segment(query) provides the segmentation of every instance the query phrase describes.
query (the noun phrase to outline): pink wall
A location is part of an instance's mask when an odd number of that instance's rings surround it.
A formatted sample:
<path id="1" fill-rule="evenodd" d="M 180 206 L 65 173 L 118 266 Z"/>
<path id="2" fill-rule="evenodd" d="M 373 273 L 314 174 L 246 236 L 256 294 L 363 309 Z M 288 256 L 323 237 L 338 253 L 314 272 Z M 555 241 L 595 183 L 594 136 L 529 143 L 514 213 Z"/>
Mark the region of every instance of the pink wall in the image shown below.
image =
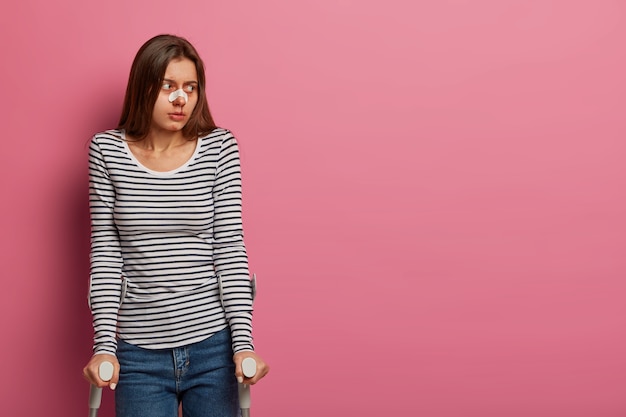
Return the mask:
<path id="1" fill-rule="evenodd" d="M 25 0 L 4 6 L 0 19 L 3 141 L 0 157 L 2 255 L 1 270 L 2 370 L 1 413 L 7 416 L 81 416 L 87 414 L 87 388 L 80 371 L 90 354 L 90 319 L 86 304 L 89 231 L 86 186 L 86 142 L 95 131 L 115 126 L 131 61 L 139 45 L 156 33 L 171 32 L 189 37 L 206 59 L 210 86 L 209 99 L 218 123 L 235 131 L 242 145 L 245 182 L 245 218 L 252 269 L 260 276 L 260 290 L 255 321 L 258 350 L 273 365 L 270 377 L 253 389 L 254 417 L 308 416 L 543 417 L 626 416 L 626 170 L 625 165 L 626 99 L 626 4 L 620 1 L 478 0 L 399 1 L 343 0 L 238 2 L 197 0 L 182 2 L 109 0 L 105 2 Z M 112 395 L 107 391 L 100 416 L 112 417 Z"/>

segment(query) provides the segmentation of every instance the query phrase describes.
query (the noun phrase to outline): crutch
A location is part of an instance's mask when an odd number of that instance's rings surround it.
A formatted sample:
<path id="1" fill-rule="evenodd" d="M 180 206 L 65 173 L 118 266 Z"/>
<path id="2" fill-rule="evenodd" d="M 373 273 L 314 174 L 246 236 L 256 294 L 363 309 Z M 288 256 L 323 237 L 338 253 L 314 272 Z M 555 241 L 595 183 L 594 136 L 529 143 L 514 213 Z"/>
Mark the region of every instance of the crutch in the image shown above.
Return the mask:
<path id="1" fill-rule="evenodd" d="M 242 417 L 250 417 L 250 407 L 251 401 L 250 390 L 250 386 L 246 384 L 240 383 L 238 385 L 239 400 Z M 256 373 L 256 362 L 252 357 L 247 357 L 242 362 L 242 371 L 245 377 L 252 378 Z M 254 301 L 257 291 L 257 287 L 256 274 L 253 274 L 250 282 L 251 288 L 252 300 Z M 218 275 L 219 293 L 221 303 L 224 307 L 223 294 L 223 289 L 221 280 L 221 276 Z"/>
<path id="2" fill-rule="evenodd" d="M 250 417 L 250 406 L 251 402 L 250 393 L 250 386 L 239 382 L 238 387 L 240 408 L 242 417 Z M 254 377 L 256 373 L 256 361 L 250 357 L 246 357 L 242 362 L 242 370 L 245 377 L 250 378 Z"/>
<path id="3" fill-rule="evenodd" d="M 240 409 L 241 407 L 242 417 L 250 417 L 250 406 L 251 402 L 250 391 L 250 386 L 239 382 L 238 386 Z M 90 388 L 89 405 L 90 408 L 89 417 L 97 417 L 97 413 L 101 403 L 102 389 L 91 384 Z M 242 360 L 242 372 L 246 378 L 252 378 L 256 373 L 256 362 L 253 358 L 249 357 Z M 113 375 L 114 368 L 111 362 L 105 361 L 100 364 L 99 371 L 100 380 L 109 381 Z M 256 276 L 254 273 L 251 280 L 252 296 L 253 301 L 256 295 Z M 218 275 L 220 295 L 220 299 L 223 305 L 221 280 Z"/>
<path id="4" fill-rule="evenodd" d="M 241 408 L 242 417 L 250 417 L 250 406 L 251 402 L 250 391 L 250 386 L 246 384 L 240 383 L 238 385 L 240 409 Z M 90 388 L 89 405 L 89 417 L 97 417 L 98 410 L 101 404 L 102 390 L 103 389 L 91 384 Z M 256 362 L 252 357 L 247 357 L 242 362 L 242 369 L 243 373 L 246 378 L 252 378 L 256 373 Z M 114 368 L 112 362 L 102 362 L 99 368 L 99 376 L 104 381 L 109 381 L 112 377 Z"/>
<path id="5" fill-rule="evenodd" d="M 102 389 L 92 384 L 90 387 L 89 404 L 90 411 L 89 412 L 89 417 L 96 417 L 101 403 L 102 393 Z M 112 378 L 114 370 L 114 366 L 111 362 L 105 361 L 100 364 L 99 369 L 99 375 L 100 379 L 104 381 L 108 381 Z"/>

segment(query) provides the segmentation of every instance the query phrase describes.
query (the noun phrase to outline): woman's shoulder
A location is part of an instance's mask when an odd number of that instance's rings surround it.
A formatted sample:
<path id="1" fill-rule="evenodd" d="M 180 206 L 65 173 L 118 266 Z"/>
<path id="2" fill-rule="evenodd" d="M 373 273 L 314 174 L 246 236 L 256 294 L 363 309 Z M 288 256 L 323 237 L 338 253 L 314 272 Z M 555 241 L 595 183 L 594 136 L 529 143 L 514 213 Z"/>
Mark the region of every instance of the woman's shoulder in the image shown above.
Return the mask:
<path id="1" fill-rule="evenodd" d="M 107 141 L 120 142 L 120 143 L 124 141 L 124 132 L 119 129 L 111 129 L 96 133 L 93 137 L 92 141 L 98 142 Z"/>
<path id="2" fill-rule="evenodd" d="M 95 133 L 91 139 L 89 148 L 91 153 L 95 155 L 101 154 L 102 155 L 119 155 L 124 152 L 124 143 L 125 139 L 123 131 L 115 129 Z"/>
<path id="3" fill-rule="evenodd" d="M 217 127 L 209 133 L 201 136 L 199 138 L 203 146 L 214 147 L 222 147 L 226 146 L 231 142 L 237 142 L 232 132 L 228 129 Z"/>
<path id="4" fill-rule="evenodd" d="M 222 139 L 233 137 L 233 135 L 231 131 L 225 128 L 219 127 L 217 127 L 208 133 L 200 136 L 200 139 L 217 140 L 224 140 Z"/>

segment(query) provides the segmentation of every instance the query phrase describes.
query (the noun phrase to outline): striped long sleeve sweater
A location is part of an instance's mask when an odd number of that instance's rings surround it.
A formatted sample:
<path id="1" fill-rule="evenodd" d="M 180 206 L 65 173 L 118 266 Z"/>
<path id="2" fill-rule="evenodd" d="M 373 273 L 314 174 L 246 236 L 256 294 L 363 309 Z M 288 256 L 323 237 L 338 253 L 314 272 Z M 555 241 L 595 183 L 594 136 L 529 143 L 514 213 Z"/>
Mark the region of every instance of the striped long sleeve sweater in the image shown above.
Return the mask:
<path id="1" fill-rule="evenodd" d="M 90 142 L 89 159 L 91 237 L 89 302 L 93 317 L 94 333 L 94 352 L 115 354 L 118 337 L 131 344 L 150 349 L 171 348 L 201 341 L 227 326 L 231 329 L 234 351 L 252 350 L 252 299 L 246 250 L 243 239 L 241 212 L 241 175 L 237 142 L 229 131 L 218 128 L 208 135 L 199 138 L 194 154 L 187 163 L 175 170 L 167 172 L 151 171 L 138 162 L 129 149 L 122 130 L 112 130 L 96 134 Z M 223 306 L 219 296 L 218 275 L 223 289 Z"/>

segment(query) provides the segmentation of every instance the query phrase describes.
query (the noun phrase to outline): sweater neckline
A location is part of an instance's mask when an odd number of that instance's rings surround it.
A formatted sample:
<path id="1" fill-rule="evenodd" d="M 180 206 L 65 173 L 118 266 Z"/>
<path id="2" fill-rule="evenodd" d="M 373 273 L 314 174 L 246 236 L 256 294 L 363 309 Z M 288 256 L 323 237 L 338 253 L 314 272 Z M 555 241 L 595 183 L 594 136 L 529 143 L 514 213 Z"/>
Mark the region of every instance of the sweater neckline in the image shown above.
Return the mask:
<path id="1" fill-rule="evenodd" d="M 195 160 L 200 148 L 201 137 L 198 137 L 194 151 L 188 160 L 178 167 L 172 170 L 166 171 L 159 171 L 153 170 L 147 167 L 140 162 L 133 153 L 130 148 L 126 139 L 126 135 L 124 130 L 120 130 L 121 137 L 125 151 L 134 163 L 136 165 L 141 169 L 153 175 L 161 177 L 172 176 L 188 167 L 190 163 Z"/>

